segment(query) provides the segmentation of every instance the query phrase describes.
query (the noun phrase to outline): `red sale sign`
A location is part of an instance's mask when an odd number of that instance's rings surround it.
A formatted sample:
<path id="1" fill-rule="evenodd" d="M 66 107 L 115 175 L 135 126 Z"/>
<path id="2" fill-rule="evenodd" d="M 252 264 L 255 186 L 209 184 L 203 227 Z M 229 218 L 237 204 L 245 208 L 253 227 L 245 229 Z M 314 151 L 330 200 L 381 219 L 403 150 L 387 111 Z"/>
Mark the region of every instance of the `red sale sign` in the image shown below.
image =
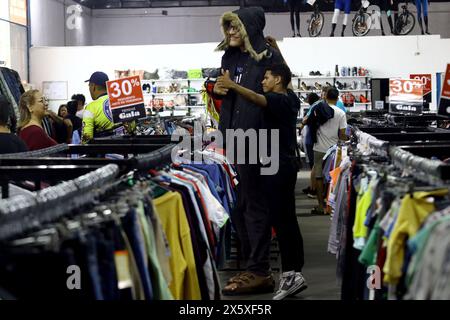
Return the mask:
<path id="1" fill-rule="evenodd" d="M 422 82 L 423 86 L 423 94 L 424 96 L 432 92 L 432 81 L 431 74 L 411 74 L 410 77 L 410 79 L 420 80 Z"/>
<path id="2" fill-rule="evenodd" d="M 447 64 L 447 68 L 443 84 L 441 97 L 445 97 L 449 99 L 450 99 L 450 64 Z"/>
<path id="3" fill-rule="evenodd" d="M 438 113 L 440 114 L 449 116 L 450 114 L 450 64 L 447 64 L 447 68 L 445 74 L 444 81 L 443 81 L 441 97 L 440 97 Z"/>
<path id="4" fill-rule="evenodd" d="M 120 122 L 129 122 L 146 116 L 143 94 L 139 76 L 130 77 L 109 81 L 107 83 L 107 90 L 110 102 L 110 108 L 113 115 L 113 119 L 115 123 Z"/>
<path id="5" fill-rule="evenodd" d="M 421 80 L 407 79 L 390 79 L 390 94 L 389 98 L 390 104 L 390 112 L 397 113 L 409 113 L 418 114 L 422 113 L 423 107 L 423 85 Z"/>

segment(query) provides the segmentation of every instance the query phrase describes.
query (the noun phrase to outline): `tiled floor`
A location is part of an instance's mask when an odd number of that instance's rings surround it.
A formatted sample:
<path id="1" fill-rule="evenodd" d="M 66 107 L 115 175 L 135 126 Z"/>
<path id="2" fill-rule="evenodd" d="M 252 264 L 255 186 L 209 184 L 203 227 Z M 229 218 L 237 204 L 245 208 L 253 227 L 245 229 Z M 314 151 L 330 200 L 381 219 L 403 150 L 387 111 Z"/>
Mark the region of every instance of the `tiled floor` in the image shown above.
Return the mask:
<path id="1" fill-rule="evenodd" d="M 329 216 L 311 216 L 310 211 L 316 204 L 316 200 L 310 199 L 300 191 L 307 186 L 309 182 L 309 172 L 303 171 L 299 173 L 296 189 L 296 203 L 297 215 L 304 241 L 305 257 L 305 266 L 303 272 L 308 284 L 308 289 L 291 299 L 302 300 L 306 299 L 311 300 L 334 300 L 339 299 L 339 289 L 336 282 L 336 260 L 334 256 L 327 253 L 328 231 L 329 233 L 330 220 Z M 230 299 L 235 300 L 272 300 L 272 294 L 262 294 L 260 295 L 253 295 L 229 297 L 222 297 L 226 300 Z M 229 277 L 233 276 L 235 272 L 225 271 L 221 271 L 220 275 L 223 285 Z M 277 273 L 274 275 L 277 281 L 280 274 Z"/>

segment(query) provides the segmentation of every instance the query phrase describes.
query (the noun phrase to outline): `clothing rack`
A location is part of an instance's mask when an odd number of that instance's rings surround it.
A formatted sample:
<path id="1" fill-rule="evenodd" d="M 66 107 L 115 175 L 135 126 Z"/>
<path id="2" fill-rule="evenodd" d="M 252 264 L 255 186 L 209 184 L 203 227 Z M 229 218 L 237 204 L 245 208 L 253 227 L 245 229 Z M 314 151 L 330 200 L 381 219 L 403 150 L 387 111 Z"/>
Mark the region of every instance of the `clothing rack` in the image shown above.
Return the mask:
<path id="1" fill-rule="evenodd" d="M 404 141 L 406 145 L 407 144 L 418 142 L 431 141 L 450 141 L 450 134 L 441 132 L 416 132 L 394 133 L 388 133 L 380 132 L 378 133 L 371 133 L 372 136 L 383 141 L 394 142 L 397 144 Z"/>
<path id="2" fill-rule="evenodd" d="M 19 153 L 4 154 L 0 154 L 0 160 L 3 159 L 14 159 L 29 158 L 33 158 L 44 157 L 60 153 L 67 151 L 69 149 L 69 145 L 65 144 L 58 144 L 58 145 L 43 149 L 39 150 L 25 152 Z"/>
<path id="3" fill-rule="evenodd" d="M 144 170 L 147 168 L 154 168 L 159 164 L 170 160 L 172 150 L 175 146 L 174 144 L 164 145 L 161 149 L 160 145 L 136 145 L 132 147 L 123 144 L 121 145 L 107 145 L 107 147 L 98 148 L 99 145 L 87 146 L 81 146 L 83 151 L 89 150 L 83 153 L 97 155 L 101 153 L 122 152 L 132 152 L 153 150 L 152 152 L 127 159 L 79 158 L 81 159 L 59 158 L 12 158 L 0 159 L 0 182 L 2 189 L 2 198 L 9 198 L 9 181 L 19 181 L 32 180 L 35 185 L 35 191 L 40 190 L 42 181 L 47 181 L 52 184 L 61 181 L 61 177 L 68 179 L 73 179 L 89 172 L 100 168 L 108 164 L 114 164 L 119 167 L 119 172 L 123 174 L 131 170 Z M 78 146 L 70 146 L 69 149 L 57 149 L 58 151 L 73 152 L 79 150 Z"/>
<path id="4" fill-rule="evenodd" d="M 389 143 L 376 138 L 375 137 L 356 128 L 354 131 L 355 136 L 363 154 L 369 153 L 370 154 L 376 154 L 380 156 L 387 157 L 388 151 Z"/>
<path id="5" fill-rule="evenodd" d="M 367 133 L 371 134 L 378 133 L 399 133 L 420 132 L 438 132 L 437 128 L 425 127 L 421 126 L 411 127 L 407 127 L 405 128 L 388 126 L 384 125 L 380 126 L 373 125 L 369 126 L 364 126 L 356 125 L 356 127 L 360 130 Z"/>
<path id="6" fill-rule="evenodd" d="M 55 186 L 38 191 L 33 198 L 17 197 L 0 201 L 0 241 L 25 232 L 24 228 L 32 228 L 59 218 L 65 212 L 69 212 L 74 209 L 90 203 L 98 196 L 106 192 L 117 183 L 116 179 L 121 173 L 120 167 L 116 164 L 108 164 L 105 165 L 51 166 L 11 167 L 0 167 L 1 180 L 6 179 L 6 183 L 13 178 L 18 179 L 30 179 L 30 175 L 37 179 L 59 179 L 63 176 L 74 180 L 63 182 Z M 127 161 L 130 169 L 145 170 L 157 168 L 170 162 L 172 149 L 176 146 L 172 144 L 147 154 L 141 155 Z M 9 232 L 2 232 L 8 227 L 10 222 L 14 225 Z M 13 222 L 4 219 L 3 214 L 13 218 Z M 27 224 L 30 218 L 39 219 L 38 223 L 32 219 L 33 223 Z M 24 220 L 25 226 L 21 227 Z M 80 172 L 85 174 L 80 176 Z M 2 180 L 2 189 L 4 184 Z"/>
<path id="7" fill-rule="evenodd" d="M 93 202 L 96 197 L 108 191 L 118 175 L 119 169 L 117 165 L 111 164 L 97 169 L 73 180 L 64 182 L 56 186 L 45 189 L 36 193 L 31 197 L 24 197 L 20 196 L 9 199 L 0 200 L 0 241 L 4 241 L 15 237 L 21 235 L 45 224 L 56 220 L 72 212 L 72 210 Z"/>
<path id="8" fill-rule="evenodd" d="M 410 125 L 420 125 L 426 123 L 430 123 L 437 121 L 450 120 L 447 116 L 440 115 L 433 113 L 425 113 L 421 115 L 398 115 L 390 114 L 386 115 L 386 119 L 388 123 L 395 125 L 401 125 L 405 126 Z"/>

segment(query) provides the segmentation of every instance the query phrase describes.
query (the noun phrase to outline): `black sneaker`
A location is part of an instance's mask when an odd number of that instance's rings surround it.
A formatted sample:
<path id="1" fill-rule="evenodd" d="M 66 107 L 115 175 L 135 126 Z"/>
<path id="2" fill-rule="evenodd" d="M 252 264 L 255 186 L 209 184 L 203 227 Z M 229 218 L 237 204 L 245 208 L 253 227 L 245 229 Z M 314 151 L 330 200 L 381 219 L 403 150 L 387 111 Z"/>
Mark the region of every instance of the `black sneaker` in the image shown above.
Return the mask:
<path id="1" fill-rule="evenodd" d="M 301 272 L 290 271 L 288 272 L 284 272 L 280 277 L 280 282 L 278 290 L 272 300 L 281 300 L 289 296 L 292 296 L 299 293 L 307 288 L 306 282 Z"/>

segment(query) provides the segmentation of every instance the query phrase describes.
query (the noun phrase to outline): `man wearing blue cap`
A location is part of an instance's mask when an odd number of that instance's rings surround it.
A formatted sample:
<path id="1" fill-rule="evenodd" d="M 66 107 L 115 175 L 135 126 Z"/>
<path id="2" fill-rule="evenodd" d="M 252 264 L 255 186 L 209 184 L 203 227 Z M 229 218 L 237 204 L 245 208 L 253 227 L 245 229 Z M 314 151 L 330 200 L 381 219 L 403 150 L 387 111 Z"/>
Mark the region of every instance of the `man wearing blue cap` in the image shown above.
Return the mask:
<path id="1" fill-rule="evenodd" d="M 83 143 L 87 143 L 96 136 L 104 136 L 109 131 L 114 128 L 113 118 L 109 106 L 109 100 L 107 92 L 106 82 L 110 80 L 104 72 L 96 72 L 91 75 L 90 79 L 85 81 L 89 83 L 89 90 L 93 102 L 87 105 L 83 114 L 82 141 Z"/>

